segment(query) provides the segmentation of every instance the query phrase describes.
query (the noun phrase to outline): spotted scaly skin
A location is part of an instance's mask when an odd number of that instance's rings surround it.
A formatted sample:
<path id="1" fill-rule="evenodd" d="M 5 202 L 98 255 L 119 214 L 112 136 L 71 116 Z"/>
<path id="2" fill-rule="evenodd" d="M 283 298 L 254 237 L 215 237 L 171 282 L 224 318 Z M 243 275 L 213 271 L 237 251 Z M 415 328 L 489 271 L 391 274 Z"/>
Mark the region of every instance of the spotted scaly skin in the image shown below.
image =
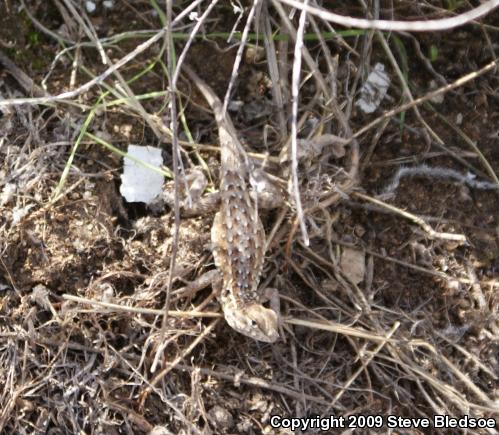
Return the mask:
<path id="1" fill-rule="evenodd" d="M 204 82 L 188 67 L 183 67 L 187 73 L 207 100 L 215 115 L 219 132 L 221 151 L 221 181 L 220 185 L 221 201 L 220 209 L 214 219 L 211 234 L 215 264 L 220 273 L 218 299 L 223 310 L 226 321 L 234 330 L 256 340 L 271 343 L 278 339 L 278 313 L 262 305 L 262 295 L 258 288 L 265 255 L 265 235 L 262 223 L 258 215 L 257 208 L 248 191 L 249 174 L 246 154 L 237 137 L 231 119 L 223 114 L 221 102 L 210 87 Z"/>

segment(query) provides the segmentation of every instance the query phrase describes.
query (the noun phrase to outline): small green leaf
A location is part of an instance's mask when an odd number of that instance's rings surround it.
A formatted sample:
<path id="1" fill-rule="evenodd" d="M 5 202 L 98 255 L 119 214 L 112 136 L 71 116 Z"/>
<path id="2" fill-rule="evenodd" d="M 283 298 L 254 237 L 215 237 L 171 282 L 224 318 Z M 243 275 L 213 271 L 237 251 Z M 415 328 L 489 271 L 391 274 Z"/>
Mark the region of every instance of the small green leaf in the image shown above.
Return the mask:
<path id="1" fill-rule="evenodd" d="M 31 45 L 34 46 L 38 45 L 40 42 L 40 37 L 39 33 L 35 31 L 32 31 L 28 33 L 28 40 Z"/>
<path id="2" fill-rule="evenodd" d="M 438 58 L 438 49 L 436 45 L 431 45 L 430 48 L 430 60 L 431 62 L 435 62 Z"/>

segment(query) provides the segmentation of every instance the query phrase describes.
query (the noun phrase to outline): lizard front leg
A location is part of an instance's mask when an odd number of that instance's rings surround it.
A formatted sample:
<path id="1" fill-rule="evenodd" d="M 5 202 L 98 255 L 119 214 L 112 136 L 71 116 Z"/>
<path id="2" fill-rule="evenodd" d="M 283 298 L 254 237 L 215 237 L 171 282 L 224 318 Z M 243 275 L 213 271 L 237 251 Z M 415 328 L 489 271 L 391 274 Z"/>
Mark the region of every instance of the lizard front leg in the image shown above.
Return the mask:
<path id="1" fill-rule="evenodd" d="M 262 302 L 269 302 L 270 309 L 276 313 L 277 319 L 277 324 L 279 328 L 282 324 L 282 319 L 280 307 L 280 296 L 279 292 L 276 288 L 268 287 L 263 291 L 263 295 Z"/>

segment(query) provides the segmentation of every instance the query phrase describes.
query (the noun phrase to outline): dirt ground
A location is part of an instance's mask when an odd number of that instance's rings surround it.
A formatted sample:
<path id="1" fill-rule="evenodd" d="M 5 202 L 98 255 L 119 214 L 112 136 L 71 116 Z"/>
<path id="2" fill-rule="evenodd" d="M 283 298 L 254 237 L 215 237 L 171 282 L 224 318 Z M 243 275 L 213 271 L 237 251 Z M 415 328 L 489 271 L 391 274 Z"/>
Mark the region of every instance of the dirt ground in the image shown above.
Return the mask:
<path id="1" fill-rule="evenodd" d="M 144 112 L 169 125 L 168 77 L 162 38 L 118 70 L 145 111 L 137 110 L 116 74 L 65 100 L 0 106 L 0 433 L 290 433 L 290 429 L 273 427 L 271 417 L 383 416 L 383 426 L 371 429 L 386 432 L 388 415 L 433 420 L 435 415 L 499 419 L 499 293 L 498 266 L 499 76 L 496 69 L 481 70 L 495 60 L 499 47 L 498 11 L 479 21 L 446 32 L 376 34 L 365 30 L 331 38 L 329 27 L 320 19 L 306 27 L 306 46 L 321 78 L 327 82 L 329 97 L 303 60 L 299 104 L 299 186 L 310 244 L 304 243 L 292 195 L 276 210 L 260 212 L 270 241 L 261 284 L 279 289 L 283 322 L 279 341 L 271 345 L 254 341 L 230 329 L 209 286 L 194 293 L 184 291 L 191 281 L 214 268 L 210 242 L 211 213 L 181 219 L 176 247 L 174 209 L 163 202 L 153 207 L 125 201 L 119 190 L 124 158 L 101 141 L 126 153 L 128 143 L 161 147 L 167 170 L 173 172 L 172 141 L 157 137 Z M 76 89 L 107 69 L 88 30 L 93 31 L 110 61 L 114 63 L 159 31 L 162 17 L 148 1 L 98 3 L 91 13 L 82 2 L 21 2 L 6 0 L 0 6 L 0 101 L 42 94 L 56 95 Z M 294 46 L 279 14 L 269 1 L 269 22 L 262 18 L 252 35 L 271 29 L 279 59 L 285 105 L 279 109 L 269 71 L 269 48 L 252 37 L 240 65 L 230 112 L 242 141 L 260 165 L 286 189 L 290 178 L 291 82 Z M 220 2 L 209 15 L 185 60 L 223 97 L 231 75 L 239 39 L 226 43 L 232 28 L 242 32 L 251 4 L 246 1 L 240 24 L 229 2 Z M 194 87 L 182 75 L 178 87 L 180 153 L 184 168 L 201 167 L 209 181 L 207 192 L 219 188 L 217 135 L 212 113 Z M 381 16 L 386 19 L 442 18 L 469 9 L 468 3 L 442 1 L 429 3 L 415 2 L 382 3 Z M 382 62 L 391 81 L 388 93 L 374 113 L 366 114 L 354 103 L 373 66 Z M 414 99 L 477 71 L 476 77 L 416 106 L 379 120 L 373 127 L 356 134 L 383 114 L 410 101 L 381 41 L 384 37 Z M 177 59 L 196 20 L 184 19 L 174 36 Z M 360 3 L 336 2 L 335 13 L 365 17 Z M 172 253 L 177 251 L 166 327 L 162 329 Z M 327 135 L 336 135 L 324 147 L 315 148 L 310 144 Z M 4 56 L 34 82 L 35 88 L 7 64 Z M 359 428 L 345 426 L 341 431 L 371 432 L 358 420 Z M 461 433 L 463 429 L 433 428 L 434 432 Z M 189 2 L 174 2 L 175 17 Z M 471 429 L 467 433 L 495 433 L 493 428 Z M 397 433 L 426 433 L 412 426 Z M 120 307 L 102 307 L 91 302 L 114 303 Z M 299 11 L 289 21 L 298 28 Z M 280 128 L 279 115 L 283 113 L 286 131 Z M 85 19 L 79 22 L 69 4 Z"/>

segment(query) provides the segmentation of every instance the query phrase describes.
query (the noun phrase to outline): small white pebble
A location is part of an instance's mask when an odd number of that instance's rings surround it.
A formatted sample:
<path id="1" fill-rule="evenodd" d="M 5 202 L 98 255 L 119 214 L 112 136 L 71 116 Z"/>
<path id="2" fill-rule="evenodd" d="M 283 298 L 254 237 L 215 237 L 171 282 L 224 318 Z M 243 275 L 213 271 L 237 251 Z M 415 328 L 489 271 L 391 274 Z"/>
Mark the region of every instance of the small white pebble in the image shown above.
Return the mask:
<path id="1" fill-rule="evenodd" d="M 441 104 L 444 100 L 444 95 L 442 94 L 435 96 L 434 97 L 430 99 L 430 101 L 436 104 Z M 438 86 L 435 80 L 431 80 L 429 84 L 429 89 L 432 91 L 437 89 L 438 87 Z"/>
<path id="2" fill-rule="evenodd" d="M 114 291 L 112 287 L 113 286 L 108 285 L 104 290 L 101 297 L 103 302 L 110 303 L 112 303 L 114 299 Z"/>
<path id="3" fill-rule="evenodd" d="M 13 197 L 16 191 L 17 187 L 15 184 L 11 183 L 7 183 L 4 187 L 1 194 L 0 195 L 0 205 L 4 205 L 8 203 Z"/>
<path id="4" fill-rule="evenodd" d="M 96 4 L 92 1 L 86 1 L 85 4 L 86 9 L 88 13 L 92 13 L 94 12 L 96 8 Z"/>
<path id="5" fill-rule="evenodd" d="M 23 218 L 28 214 L 29 210 L 33 205 L 28 206 L 24 207 L 18 208 L 20 207 L 15 207 L 12 211 L 12 224 L 16 224 Z"/>
<path id="6" fill-rule="evenodd" d="M 390 79 L 388 75 L 385 71 L 384 65 L 378 62 L 368 76 L 366 81 L 361 88 L 360 95 L 355 104 L 357 106 L 365 113 L 372 113 L 377 109 L 384 97 L 385 97 L 390 84 Z"/>

